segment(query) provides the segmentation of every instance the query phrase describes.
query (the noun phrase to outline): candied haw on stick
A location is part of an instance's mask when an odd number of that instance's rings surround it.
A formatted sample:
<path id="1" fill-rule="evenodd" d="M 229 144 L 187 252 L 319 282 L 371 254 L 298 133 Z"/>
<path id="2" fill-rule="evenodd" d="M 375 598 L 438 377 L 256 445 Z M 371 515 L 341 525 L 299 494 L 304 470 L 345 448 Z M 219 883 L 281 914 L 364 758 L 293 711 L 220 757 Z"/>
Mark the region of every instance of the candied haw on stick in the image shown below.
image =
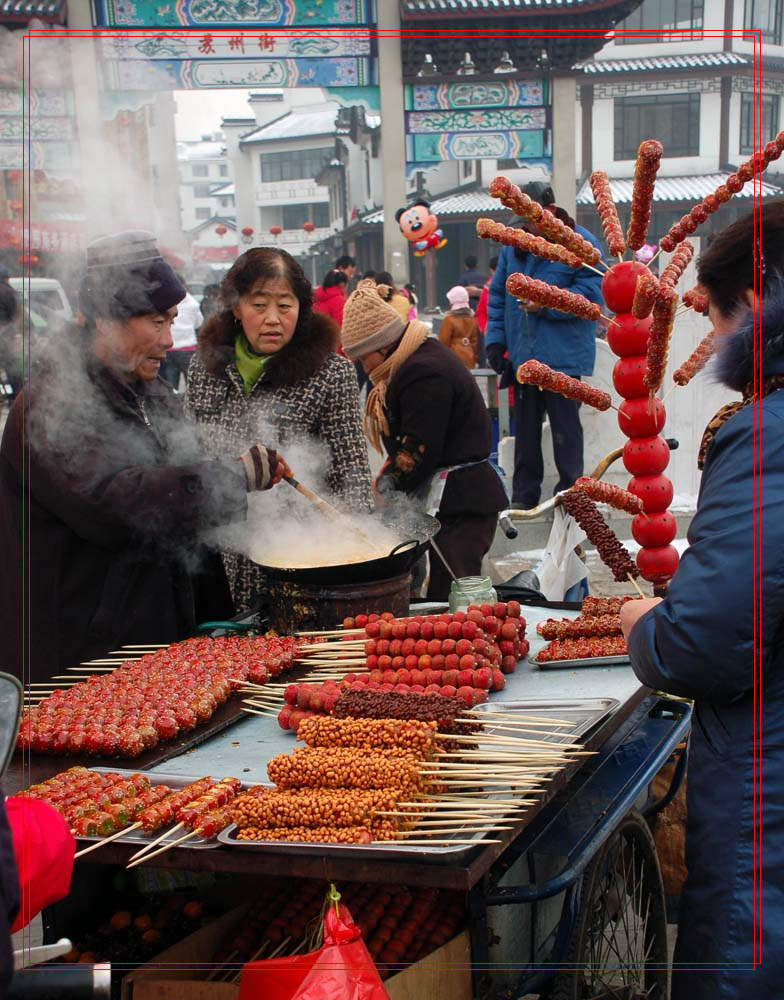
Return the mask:
<path id="1" fill-rule="evenodd" d="M 692 258 L 694 253 L 694 246 L 690 241 L 686 240 L 678 246 L 669 262 L 660 276 L 659 282 L 661 286 L 675 287 Z"/>
<path id="2" fill-rule="evenodd" d="M 513 273 L 507 278 L 506 289 L 511 295 L 522 300 L 533 302 L 540 306 L 576 315 L 582 319 L 597 321 L 601 315 L 600 306 L 581 295 L 520 273 Z"/>
<path id="3" fill-rule="evenodd" d="M 618 614 L 593 617 L 581 616 L 576 619 L 550 619 L 537 625 L 537 633 L 547 640 L 613 635 L 621 633 L 620 618 Z"/>
<path id="4" fill-rule="evenodd" d="M 576 269 L 583 266 L 583 260 L 576 254 L 559 244 L 548 241 L 543 238 L 489 219 L 482 218 L 477 221 L 476 230 L 480 238 L 491 239 L 499 243 L 519 249 L 553 261 L 563 263 Z"/>
<path id="5" fill-rule="evenodd" d="M 602 258 L 599 249 L 562 222 L 523 192 L 506 177 L 498 176 L 491 182 L 489 189 L 491 196 L 495 197 L 519 216 L 533 222 L 550 241 L 559 243 L 576 254 L 586 263 L 595 264 Z"/>
<path id="6" fill-rule="evenodd" d="M 669 344 L 677 307 L 678 297 L 672 286 L 662 286 L 653 308 L 653 317 L 648 340 L 646 370 L 643 381 L 653 394 L 662 383 L 666 367 Z"/>
<path id="7" fill-rule="evenodd" d="M 640 498 L 619 486 L 613 484 L 605 483 L 590 477 L 579 477 L 572 488 L 581 490 L 594 501 L 606 503 L 615 508 L 633 514 L 643 513 L 643 502 Z"/>
<path id="8" fill-rule="evenodd" d="M 609 177 L 605 171 L 594 171 L 590 177 L 590 184 L 596 207 L 610 253 L 614 256 L 622 256 L 626 249 L 626 243 L 620 223 L 616 207 L 613 199 Z"/>
<path id="9" fill-rule="evenodd" d="M 659 287 L 659 282 L 649 270 L 640 273 L 636 281 L 635 290 L 631 311 L 633 316 L 638 319 L 644 319 L 651 313 Z"/>
<path id="10" fill-rule="evenodd" d="M 601 411 L 609 409 L 611 405 L 611 397 L 604 391 L 584 383 L 580 380 L 554 370 L 548 366 L 535 360 L 530 360 L 519 367 L 517 373 L 517 380 L 522 384 L 534 384 L 544 389 L 558 393 L 568 398 L 575 399 L 590 405 Z"/>
<path id="11" fill-rule="evenodd" d="M 630 554 L 607 524 L 595 504 L 580 490 L 569 490 L 561 495 L 561 502 L 565 509 L 577 522 L 585 533 L 588 539 L 596 548 L 600 558 L 611 570 L 616 581 L 623 581 L 630 575 L 636 579 L 640 572 Z"/>
<path id="12" fill-rule="evenodd" d="M 715 351 L 715 331 L 711 330 L 709 334 L 701 341 L 690 356 L 673 374 L 673 381 L 680 386 L 686 386 L 697 373 L 702 370 Z"/>
<path id="13" fill-rule="evenodd" d="M 630 218 L 626 239 L 628 245 L 631 250 L 638 250 L 644 245 L 650 219 L 652 199 L 655 180 L 663 152 L 663 145 L 656 140 L 650 139 L 642 142 L 639 147 L 635 167 Z"/>
<path id="14" fill-rule="evenodd" d="M 538 662 L 550 662 L 554 661 L 624 655 L 628 651 L 626 642 L 622 635 L 573 639 L 554 640 L 538 653 L 536 658 Z"/>
<path id="15" fill-rule="evenodd" d="M 683 304 L 697 312 L 707 316 L 709 304 L 707 293 L 702 291 L 698 286 L 685 292 L 682 296 L 682 300 Z"/>

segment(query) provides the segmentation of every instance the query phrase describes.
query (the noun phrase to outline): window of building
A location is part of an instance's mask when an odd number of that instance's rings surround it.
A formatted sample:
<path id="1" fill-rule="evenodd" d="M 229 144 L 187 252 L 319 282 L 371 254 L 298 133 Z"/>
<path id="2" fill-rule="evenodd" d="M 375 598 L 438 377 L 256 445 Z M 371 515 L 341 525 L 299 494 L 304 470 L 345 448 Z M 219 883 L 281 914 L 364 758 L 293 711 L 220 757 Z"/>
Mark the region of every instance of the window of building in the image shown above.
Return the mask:
<path id="1" fill-rule="evenodd" d="M 192 177 L 205 177 L 209 176 L 209 168 L 207 164 L 193 164 L 192 169 Z"/>
<path id="2" fill-rule="evenodd" d="M 228 176 L 228 164 L 219 164 L 219 174 L 224 177 Z"/>
<path id="3" fill-rule="evenodd" d="M 268 153 L 262 153 L 260 157 L 261 182 L 270 182 L 303 179 L 313 179 L 320 172 L 329 156 L 329 149 L 324 148 Z"/>
<path id="4" fill-rule="evenodd" d="M 746 0 L 744 15 L 744 30 L 755 32 L 747 37 L 753 40 L 761 37 L 762 42 L 766 42 L 774 44 L 782 44 L 784 40 L 782 36 L 782 0 Z"/>
<path id="5" fill-rule="evenodd" d="M 654 136 L 663 144 L 666 157 L 699 155 L 700 94 L 665 94 L 656 96 L 638 96 L 616 99 L 614 103 L 614 156 L 616 160 L 636 159 L 638 146 L 643 140 Z"/>
<path id="6" fill-rule="evenodd" d="M 211 209 L 208 207 L 196 207 L 195 210 L 195 215 L 196 219 L 201 220 L 205 220 L 211 217 Z"/>
<path id="7" fill-rule="evenodd" d="M 755 127 L 755 105 L 758 97 L 753 93 L 742 93 L 741 98 L 741 122 L 739 152 L 743 154 L 751 154 L 757 149 L 761 149 L 767 142 L 775 137 L 778 131 L 779 111 L 779 96 L 762 94 L 759 98 L 756 113 L 756 131 Z"/>
<path id="8" fill-rule="evenodd" d="M 500 171 L 518 169 L 519 165 L 517 158 L 503 158 L 497 160 L 497 169 Z"/>
<path id="9" fill-rule="evenodd" d="M 210 196 L 210 185 L 198 184 L 193 187 L 194 198 L 206 198 Z"/>
<path id="10" fill-rule="evenodd" d="M 462 160 L 461 163 L 462 164 L 461 173 L 462 178 L 468 178 L 472 176 L 473 172 L 473 160 Z"/>
<path id="11" fill-rule="evenodd" d="M 282 210 L 282 226 L 284 230 L 301 229 L 303 224 L 307 221 L 313 222 L 317 228 L 324 228 L 329 226 L 329 205 L 325 202 L 313 204 L 283 205 Z"/>
<path id="12" fill-rule="evenodd" d="M 676 40 L 702 38 L 704 0 L 644 0 L 642 4 L 628 17 L 617 25 L 614 40 L 616 44 L 648 44 Z M 653 34 L 639 29 L 659 29 Z M 628 28 L 630 33 L 624 35 L 623 30 Z"/>
<path id="13" fill-rule="evenodd" d="M 371 199 L 372 195 L 371 170 L 371 158 L 369 150 L 365 150 L 364 153 L 365 180 L 366 200 Z"/>

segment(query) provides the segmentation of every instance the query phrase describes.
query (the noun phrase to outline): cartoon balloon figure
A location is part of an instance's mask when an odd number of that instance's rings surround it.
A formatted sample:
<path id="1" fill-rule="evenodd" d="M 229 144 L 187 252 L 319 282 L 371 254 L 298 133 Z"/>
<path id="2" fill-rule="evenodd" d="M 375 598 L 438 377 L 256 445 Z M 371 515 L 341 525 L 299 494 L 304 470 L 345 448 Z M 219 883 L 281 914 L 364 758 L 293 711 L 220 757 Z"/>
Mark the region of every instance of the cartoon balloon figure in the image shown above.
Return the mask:
<path id="1" fill-rule="evenodd" d="M 404 236 L 413 246 L 415 256 L 422 257 L 428 249 L 438 250 L 445 246 L 447 241 L 438 225 L 438 217 L 431 212 L 429 203 L 423 200 L 418 200 L 407 208 L 402 208 L 398 210 L 395 217 Z"/>

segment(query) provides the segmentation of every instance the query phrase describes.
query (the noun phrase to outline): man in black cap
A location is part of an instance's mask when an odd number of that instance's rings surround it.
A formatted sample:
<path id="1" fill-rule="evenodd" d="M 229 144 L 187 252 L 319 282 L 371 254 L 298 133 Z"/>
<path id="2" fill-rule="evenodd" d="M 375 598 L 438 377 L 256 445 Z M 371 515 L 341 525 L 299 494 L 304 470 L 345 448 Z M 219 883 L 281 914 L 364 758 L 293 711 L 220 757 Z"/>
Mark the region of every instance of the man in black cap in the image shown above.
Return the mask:
<path id="1" fill-rule="evenodd" d="M 0 548 L 6 556 L 6 572 L 0 575 L 0 621 L 7 657 L 20 673 L 29 660 L 31 679 L 40 679 L 129 643 L 165 643 L 191 635 L 198 621 L 232 613 L 228 587 L 217 555 L 206 550 L 199 537 L 207 529 L 246 517 L 248 491 L 267 489 L 279 481 L 288 468 L 276 453 L 257 444 L 235 459 L 204 461 L 190 427 L 182 419 L 179 399 L 158 374 L 165 352 L 172 346 L 171 325 L 185 290 L 147 232 L 131 232 L 95 240 L 87 249 L 87 265 L 78 300 L 84 323 L 59 340 L 42 360 L 30 387 L 29 438 L 21 398 L 11 409 L 0 448 Z M 29 554 L 21 539 L 29 527 Z M 29 593 L 29 632 L 24 614 Z"/>

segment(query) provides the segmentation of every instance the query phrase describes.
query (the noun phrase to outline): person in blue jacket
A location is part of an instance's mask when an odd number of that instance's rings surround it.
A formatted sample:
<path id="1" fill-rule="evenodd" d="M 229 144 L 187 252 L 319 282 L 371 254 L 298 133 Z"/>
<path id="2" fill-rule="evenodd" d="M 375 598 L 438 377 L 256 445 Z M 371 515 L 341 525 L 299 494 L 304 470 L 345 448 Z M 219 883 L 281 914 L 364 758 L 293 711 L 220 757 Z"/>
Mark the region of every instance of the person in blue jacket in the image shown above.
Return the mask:
<path id="1" fill-rule="evenodd" d="M 523 306 L 506 291 L 506 280 L 511 273 L 522 273 L 584 296 L 594 303 L 601 303 L 601 277 L 587 268 L 577 269 L 505 246 L 500 252 L 498 265 L 489 289 L 485 343 L 488 362 L 500 375 L 506 370 L 505 351 L 513 372 L 524 362 L 533 359 L 574 377 L 592 374 L 595 360 L 596 323 L 557 310 L 540 308 L 531 303 Z M 569 488 L 583 473 L 583 433 L 579 415 L 580 403 L 532 385 L 521 385 L 514 383 L 515 448 L 512 505 L 526 510 L 539 504 L 544 470 L 541 442 L 542 423 L 546 412 L 551 426 L 554 458 L 559 477 L 555 492 Z M 565 211 L 555 206 L 552 188 L 535 181 L 523 190 L 594 245 L 600 247 L 593 234 L 573 222 Z M 530 223 L 524 222 L 523 227 L 541 236 Z"/>
<path id="2" fill-rule="evenodd" d="M 784 480 L 784 200 L 757 209 L 756 228 L 751 214 L 721 231 L 698 261 L 698 278 L 707 293 L 718 346 L 713 374 L 743 398 L 722 408 L 706 428 L 697 460 L 703 471 L 697 510 L 688 533 L 689 545 L 663 599 L 629 601 L 620 615 L 634 671 L 644 685 L 695 700 L 688 775 L 686 855 L 688 874 L 682 895 L 672 983 L 672 1000 L 779 1000 L 784 994 L 784 798 L 784 518 L 782 511 Z M 699 971 L 678 968 L 683 962 L 713 967 Z"/>

